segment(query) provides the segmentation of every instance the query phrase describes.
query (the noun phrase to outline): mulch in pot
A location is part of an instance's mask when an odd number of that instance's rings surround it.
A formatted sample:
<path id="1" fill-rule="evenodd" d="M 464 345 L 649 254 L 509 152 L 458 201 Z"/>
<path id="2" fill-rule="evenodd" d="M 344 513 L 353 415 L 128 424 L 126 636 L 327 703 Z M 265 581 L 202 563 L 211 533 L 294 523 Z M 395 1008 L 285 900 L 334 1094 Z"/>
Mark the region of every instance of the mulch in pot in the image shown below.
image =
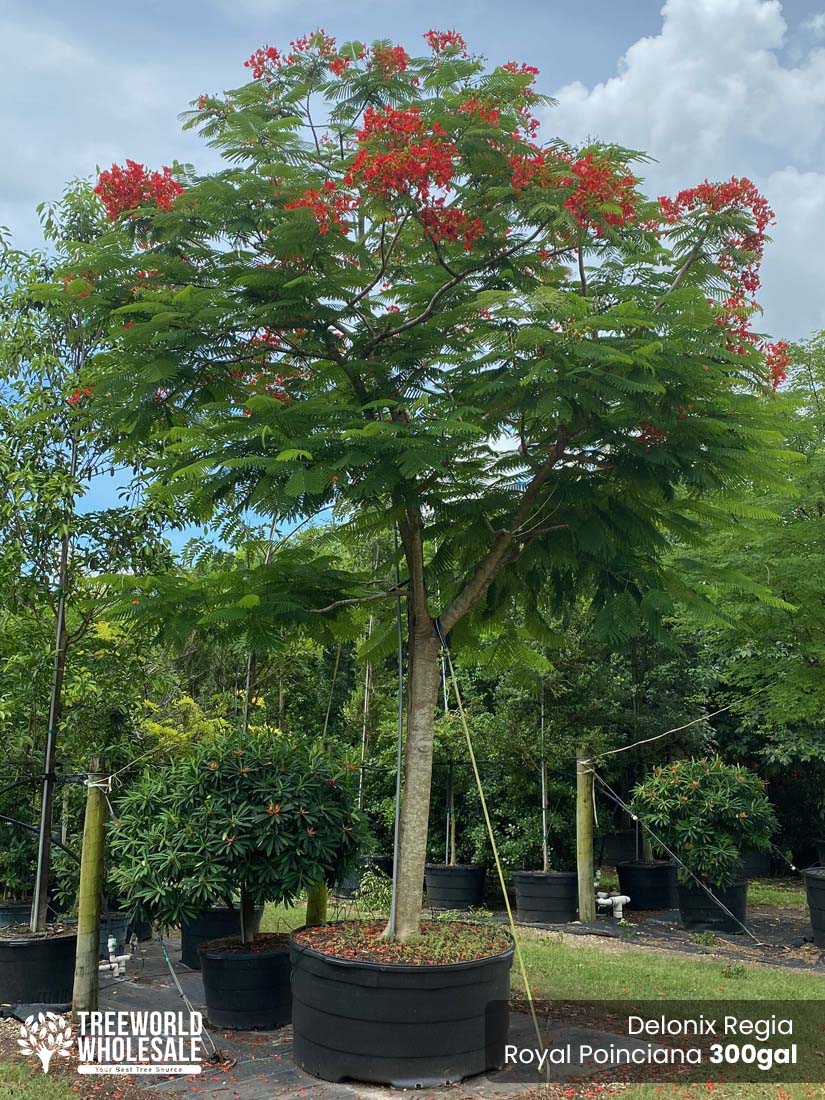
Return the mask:
<path id="1" fill-rule="evenodd" d="M 498 955 L 510 947 L 510 935 L 501 928 L 485 924 L 461 921 L 422 921 L 420 934 L 402 942 L 383 939 L 387 921 L 377 921 L 350 921 L 306 928 L 293 933 L 294 942 L 335 958 L 409 966 L 446 965 L 482 959 Z"/>
<path id="2" fill-rule="evenodd" d="M 226 937 L 209 941 L 200 946 L 202 950 L 214 951 L 243 954 L 260 953 L 278 950 L 288 950 L 289 933 L 257 933 L 252 942 L 246 943 L 242 942 L 239 937 Z"/>

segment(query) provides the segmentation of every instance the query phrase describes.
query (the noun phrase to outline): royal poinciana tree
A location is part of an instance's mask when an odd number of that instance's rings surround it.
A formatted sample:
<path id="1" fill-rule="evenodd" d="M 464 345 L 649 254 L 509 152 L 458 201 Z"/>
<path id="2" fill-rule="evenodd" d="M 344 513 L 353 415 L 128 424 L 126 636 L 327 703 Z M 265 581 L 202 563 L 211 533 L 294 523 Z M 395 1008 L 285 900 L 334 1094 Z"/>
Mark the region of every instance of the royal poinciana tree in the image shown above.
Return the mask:
<path id="1" fill-rule="evenodd" d="M 456 32 L 427 32 L 420 57 L 387 42 L 339 45 L 319 30 L 282 51 L 263 47 L 246 62 L 251 80 L 225 96 L 202 95 L 188 120 L 225 159 L 225 169 L 199 178 L 187 170 L 152 171 L 132 162 L 101 173 L 96 190 L 113 224 L 109 238 L 86 250 L 79 275 L 61 291 L 112 309 L 111 346 L 88 381 L 126 440 L 150 440 L 152 476 L 205 513 L 222 504 L 285 520 L 317 514 L 332 504 L 355 531 L 400 535 L 408 635 L 406 752 L 394 934 L 404 939 L 417 931 L 428 819 L 440 632 L 461 648 L 516 601 L 526 630 L 542 636 L 541 605 L 586 592 L 602 605 L 601 622 L 610 637 L 657 618 L 679 598 L 703 599 L 686 563 L 665 570 L 659 553 L 676 538 L 688 545 L 734 508 L 730 496 L 774 471 L 773 392 L 786 370 L 786 348 L 753 335 L 750 324 L 770 209 L 748 180 L 706 183 L 666 201 L 643 198 L 632 166 L 643 158 L 613 145 L 574 149 L 558 139 L 540 141 L 538 111 L 552 128 L 550 102 L 535 91 L 536 69 L 512 62 L 489 70 Z M 394 592 L 364 588 L 364 600 L 395 599 Z"/>

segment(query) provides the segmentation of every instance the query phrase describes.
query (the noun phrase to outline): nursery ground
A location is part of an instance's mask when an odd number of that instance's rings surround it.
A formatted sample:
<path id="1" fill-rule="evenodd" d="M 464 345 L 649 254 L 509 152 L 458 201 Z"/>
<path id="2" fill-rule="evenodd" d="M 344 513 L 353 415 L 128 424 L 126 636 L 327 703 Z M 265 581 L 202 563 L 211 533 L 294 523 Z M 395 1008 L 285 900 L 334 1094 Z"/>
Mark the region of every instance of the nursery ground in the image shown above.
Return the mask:
<path id="1" fill-rule="evenodd" d="M 573 931 L 521 930 L 532 994 L 539 1000 L 649 998 L 786 1000 L 825 997 L 825 968 L 815 959 L 786 966 L 781 955 L 770 960 L 742 957 L 732 961 L 731 952 L 745 952 L 737 937 L 720 938 L 717 944 L 695 944 L 683 933 L 684 944 L 669 947 L 643 942 L 644 936 L 623 928 L 619 936 L 592 935 L 582 928 Z M 122 1080 L 78 1079 L 69 1068 L 45 1078 L 20 1061 L 15 1048 L 13 1027 L 0 1032 L 0 1100 L 176 1100 L 181 1096 L 209 1100 L 387 1100 L 405 1095 L 380 1088 L 322 1084 L 296 1070 L 290 1059 L 290 1028 L 274 1033 L 216 1033 L 217 1045 L 230 1050 L 237 1063 L 227 1070 L 211 1069 L 198 1079 L 160 1081 L 150 1087 Z M 457 1100 L 550 1100 L 611 1094 L 633 1100 L 698 1100 L 712 1091 L 716 1100 L 808 1100 L 825 1097 L 825 1088 L 819 1085 L 771 1085 L 710 1086 L 571 1084 L 541 1089 L 505 1085 L 494 1077 L 455 1088 L 419 1092 L 420 1099 L 453 1097 Z M 155 944 L 146 946 L 144 967 L 133 966 L 131 981 L 117 987 L 106 982 L 101 1007 L 179 1007 L 179 999 Z M 771 886 L 790 895 L 783 907 L 757 906 L 767 921 L 793 918 L 802 921 L 804 916 L 791 887 Z M 303 921 L 303 909 L 268 907 L 265 922 L 267 928 L 295 927 Z M 201 976 L 176 964 L 183 985 L 196 1004 L 202 1004 Z M 514 970 L 514 1007 L 524 1004 Z M 599 931 L 617 931 L 605 921 Z"/>

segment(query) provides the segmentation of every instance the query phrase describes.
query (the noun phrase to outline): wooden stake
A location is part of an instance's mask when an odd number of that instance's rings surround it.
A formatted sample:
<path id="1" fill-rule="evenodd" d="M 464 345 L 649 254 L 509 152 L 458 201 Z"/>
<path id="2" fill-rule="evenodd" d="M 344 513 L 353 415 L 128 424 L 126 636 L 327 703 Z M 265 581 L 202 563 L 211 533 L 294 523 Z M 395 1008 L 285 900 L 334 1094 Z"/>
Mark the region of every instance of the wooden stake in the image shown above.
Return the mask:
<path id="1" fill-rule="evenodd" d="M 74 1013 L 96 1010 L 98 1006 L 99 948 L 101 901 L 104 877 L 104 857 L 105 827 L 108 807 L 105 792 L 100 785 L 104 778 L 104 770 L 100 760 L 96 758 L 91 761 L 87 792 L 79 885 L 77 946 L 72 1005 Z"/>
<path id="2" fill-rule="evenodd" d="M 581 749 L 577 759 L 576 773 L 577 779 L 576 819 L 576 846 L 578 881 L 579 920 L 586 923 L 595 921 L 596 916 L 594 876 L 593 839 L 594 830 L 593 815 L 593 778 L 592 761 Z"/>

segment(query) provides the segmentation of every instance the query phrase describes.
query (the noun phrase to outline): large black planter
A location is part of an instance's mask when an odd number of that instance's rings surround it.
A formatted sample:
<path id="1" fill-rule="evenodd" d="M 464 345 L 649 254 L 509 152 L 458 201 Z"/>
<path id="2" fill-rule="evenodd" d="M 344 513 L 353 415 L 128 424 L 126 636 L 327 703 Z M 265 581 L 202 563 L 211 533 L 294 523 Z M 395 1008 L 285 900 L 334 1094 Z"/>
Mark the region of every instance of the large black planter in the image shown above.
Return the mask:
<path id="1" fill-rule="evenodd" d="M 632 899 L 626 908 L 637 910 L 661 910 L 678 908 L 679 903 L 677 888 L 677 864 L 667 861 L 657 861 L 650 863 L 638 861 L 616 864 L 619 882 L 619 893 Z"/>
<path id="2" fill-rule="evenodd" d="M 814 939 L 817 946 L 825 948 L 825 867 L 821 868 L 811 868 L 802 872 L 805 883 Z"/>
<path id="3" fill-rule="evenodd" d="M 513 873 L 513 883 L 515 887 L 518 918 L 521 922 L 534 923 L 565 923 L 576 919 L 578 904 L 578 882 L 576 872 L 532 872 L 522 871 Z"/>
<path id="4" fill-rule="evenodd" d="M 730 917 L 697 885 L 679 882 L 677 887 L 682 921 L 685 928 L 690 930 L 734 933 L 742 933 L 743 927 Z M 739 921 L 745 924 L 747 913 L 747 898 L 748 882 L 744 881 L 722 888 L 712 888 L 712 892 Z"/>
<path id="5" fill-rule="evenodd" d="M 0 927 L 6 927 L 12 925 L 29 922 L 32 902 L 30 901 L 18 901 L 2 900 L 0 903 Z"/>
<path id="6" fill-rule="evenodd" d="M 338 1082 L 350 1079 L 402 1088 L 430 1088 L 503 1067 L 508 1026 L 509 976 L 513 953 L 512 946 L 500 954 L 483 960 L 438 966 L 406 966 L 347 960 L 326 956 L 291 939 L 293 1014 L 293 1057 L 300 1068 L 327 1081 Z"/>
<path id="7" fill-rule="evenodd" d="M 201 970 L 201 962 L 198 950 L 202 943 L 229 936 L 238 936 L 240 932 L 239 914 L 224 907 L 214 907 L 202 913 L 192 921 L 184 921 L 181 925 L 181 961 L 192 969 Z"/>
<path id="8" fill-rule="evenodd" d="M 230 950 L 204 943 L 199 947 L 208 1021 L 216 1027 L 239 1029 L 270 1029 L 284 1026 L 291 1021 L 290 955 L 286 945 L 266 951 L 247 951 Z"/>
<path id="9" fill-rule="evenodd" d="M 451 865 L 427 864 L 425 868 L 425 883 L 427 902 L 431 909 L 452 910 L 465 910 L 482 905 L 484 895 L 485 869 L 482 865 L 462 864 Z"/>
<path id="10" fill-rule="evenodd" d="M 48 938 L 24 938 L 0 940 L 0 1004 L 37 1004 L 64 1005 L 71 1002 L 76 952 L 76 934 Z"/>

